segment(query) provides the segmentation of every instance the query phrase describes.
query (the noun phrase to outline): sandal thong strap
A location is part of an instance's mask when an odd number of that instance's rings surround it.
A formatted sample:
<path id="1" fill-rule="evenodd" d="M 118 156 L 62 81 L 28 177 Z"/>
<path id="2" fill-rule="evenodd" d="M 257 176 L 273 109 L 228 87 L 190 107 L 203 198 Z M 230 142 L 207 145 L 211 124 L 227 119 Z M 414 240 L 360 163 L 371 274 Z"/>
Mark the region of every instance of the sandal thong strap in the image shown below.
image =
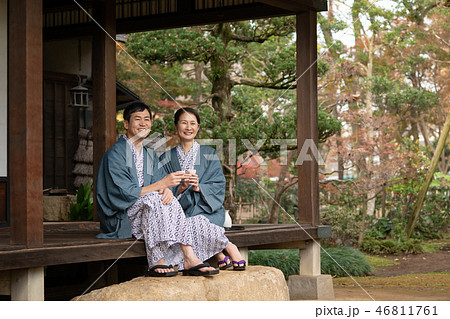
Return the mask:
<path id="1" fill-rule="evenodd" d="M 223 260 L 218 262 L 218 265 L 222 265 L 223 264 L 227 265 L 227 261 L 230 259 L 227 255 Z"/>

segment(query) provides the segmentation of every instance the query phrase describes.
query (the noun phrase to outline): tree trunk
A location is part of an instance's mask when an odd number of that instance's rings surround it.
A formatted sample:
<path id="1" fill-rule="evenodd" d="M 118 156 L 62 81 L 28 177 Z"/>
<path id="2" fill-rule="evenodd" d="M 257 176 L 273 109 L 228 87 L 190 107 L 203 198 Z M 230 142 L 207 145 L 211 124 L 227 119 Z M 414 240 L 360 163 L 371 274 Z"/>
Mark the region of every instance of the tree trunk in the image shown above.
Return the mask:
<path id="1" fill-rule="evenodd" d="M 387 216 L 386 211 L 386 186 L 383 186 L 382 193 L 382 201 L 381 205 L 382 205 L 381 217 L 385 217 Z"/>
<path id="2" fill-rule="evenodd" d="M 374 49 L 373 46 L 374 34 L 369 41 L 368 52 L 367 74 L 368 82 L 366 94 L 366 110 L 370 117 L 372 116 L 373 98 L 373 94 L 371 90 L 372 85 Z M 367 205 L 366 207 L 367 211 L 367 215 L 372 216 L 374 215 L 376 197 L 375 199 L 376 189 L 371 187 L 367 194 Z M 369 130 L 368 133 L 368 139 L 371 140 L 373 139 L 373 132 Z M 373 161 L 373 157 L 369 155 L 368 160 L 369 167 Z M 366 172 L 369 177 L 371 176 L 371 172 Z"/>
<path id="3" fill-rule="evenodd" d="M 280 203 L 282 195 L 289 187 L 285 187 L 285 180 L 290 164 L 292 161 L 296 151 L 288 151 L 287 161 L 287 165 L 282 165 L 281 168 L 280 175 L 278 180 L 274 197 L 274 201 L 272 203 L 269 215 L 268 224 L 278 224 L 278 217 L 280 209 Z"/>
<path id="4" fill-rule="evenodd" d="M 450 130 L 450 111 L 448 114 L 435 151 L 427 175 L 419 193 L 417 201 L 413 212 L 408 221 L 408 224 L 406 230 L 408 239 L 411 236 L 413 231 L 425 198 L 427 192 L 437 166 L 439 159 L 444 148 L 446 140 Z"/>
<path id="5" fill-rule="evenodd" d="M 232 85 L 229 77 L 230 67 L 228 60 L 225 56 L 218 54 L 212 55 L 210 62 L 211 64 L 211 72 L 210 79 L 212 83 L 212 87 L 211 91 L 212 97 L 212 106 L 219 115 L 219 124 L 223 121 L 230 121 L 233 117 L 232 111 L 231 94 Z M 224 53 L 225 51 L 231 36 L 230 24 L 226 23 L 222 24 L 219 24 L 216 31 L 214 31 L 216 36 L 221 38 L 224 45 Z"/>
<path id="6" fill-rule="evenodd" d="M 367 214 L 367 201 L 363 196 L 363 203 L 361 219 L 361 226 L 358 238 L 358 245 L 360 246 L 364 237 L 364 234 L 366 226 L 366 221 L 365 221 Z"/>
<path id="7" fill-rule="evenodd" d="M 202 75 L 204 71 L 204 62 L 198 62 L 200 63 L 196 63 L 194 67 L 195 75 L 195 81 L 197 84 L 199 88 L 201 87 L 202 81 Z M 194 104 L 198 105 L 201 101 L 201 89 L 198 89 L 197 91 L 196 89 L 195 95 L 193 99 Z"/>
<path id="8" fill-rule="evenodd" d="M 236 223 L 237 221 L 236 207 L 235 200 L 236 175 L 236 167 L 234 166 L 228 166 L 227 169 L 228 174 L 225 174 L 226 179 L 227 183 L 227 193 L 226 198 L 224 204 L 225 209 L 228 210 L 233 223 Z"/>

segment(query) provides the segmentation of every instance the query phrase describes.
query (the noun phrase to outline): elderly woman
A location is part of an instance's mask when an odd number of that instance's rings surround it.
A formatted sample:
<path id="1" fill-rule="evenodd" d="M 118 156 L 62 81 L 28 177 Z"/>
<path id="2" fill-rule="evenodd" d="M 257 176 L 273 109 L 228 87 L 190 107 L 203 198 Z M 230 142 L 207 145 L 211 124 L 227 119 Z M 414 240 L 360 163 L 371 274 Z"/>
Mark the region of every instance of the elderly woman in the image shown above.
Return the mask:
<path id="1" fill-rule="evenodd" d="M 184 177 L 184 172 L 164 173 L 155 152 L 144 146 L 143 141 L 150 131 L 152 122 L 150 108 L 141 102 L 134 102 L 124 110 L 124 125 L 127 132 L 104 154 L 100 163 L 96 187 L 97 204 L 101 228 L 101 233 L 96 237 L 103 238 L 129 238 L 133 236 L 138 239 L 144 238 L 149 267 L 146 276 L 165 277 L 172 276 L 177 274 L 172 265 L 178 265 L 179 270 L 183 270 L 183 275 L 213 275 L 219 272 L 204 261 L 220 252 L 229 245 L 229 241 L 223 236 L 223 228 L 215 225 L 202 216 L 186 217 L 181 206 L 169 188 L 178 185 Z"/>
<path id="2" fill-rule="evenodd" d="M 181 183 L 172 189 L 173 190 L 187 217 L 190 218 L 199 216 L 213 224 L 222 227 L 225 219 L 225 210 L 223 204 L 225 196 L 225 189 L 226 183 L 221 164 L 213 148 L 198 143 L 194 140 L 200 128 L 200 117 L 197 111 L 192 108 L 180 108 L 175 114 L 174 120 L 176 131 L 179 141 L 179 145 L 165 153 L 159 158 L 168 174 L 179 171 L 184 171 L 186 174 Z M 246 264 L 235 245 L 231 241 L 225 250 L 230 257 L 221 252 L 216 255 L 218 261 L 219 269 L 223 270 L 233 266 L 233 270 L 245 270 Z M 215 239 L 221 241 L 227 241 L 223 231 L 221 237 Z M 200 241 L 205 244 L 209 241 Z"/>

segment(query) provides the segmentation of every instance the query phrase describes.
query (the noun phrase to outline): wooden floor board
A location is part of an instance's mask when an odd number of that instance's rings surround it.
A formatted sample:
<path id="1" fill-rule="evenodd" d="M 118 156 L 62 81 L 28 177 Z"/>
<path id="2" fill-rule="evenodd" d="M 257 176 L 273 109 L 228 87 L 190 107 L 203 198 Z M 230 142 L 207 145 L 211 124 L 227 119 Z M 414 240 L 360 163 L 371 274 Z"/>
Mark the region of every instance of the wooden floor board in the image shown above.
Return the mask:
<path id="1" fill-rule="evenodd" d="M 16 269 L 34 267 L 95 261 L 100 260 L 114 260 L 123 254 L 122 258 L 145 257 L 145 249 L 144 242 L 133 239 L 98 239 L 94 236 L 99 233 L 99 222 L 62 222 L 60 223 L 44 223 L 44 243 L 42 248 L 27 249 L 23 246 L 10 245 L 9 228 L 0 228 L 0 270 Z M 244 229 L 226 231 L 227 238 L 239 247 L 246 247 L 258 249 L 264 249 L 264 247 L 294 247 L 298 244 L 300 249 L 303 241 L 317 238 L 317 228 L 310 225 L 304 225 L 300 227 L 291 223 L 290 225 L 243 225 Z"/>

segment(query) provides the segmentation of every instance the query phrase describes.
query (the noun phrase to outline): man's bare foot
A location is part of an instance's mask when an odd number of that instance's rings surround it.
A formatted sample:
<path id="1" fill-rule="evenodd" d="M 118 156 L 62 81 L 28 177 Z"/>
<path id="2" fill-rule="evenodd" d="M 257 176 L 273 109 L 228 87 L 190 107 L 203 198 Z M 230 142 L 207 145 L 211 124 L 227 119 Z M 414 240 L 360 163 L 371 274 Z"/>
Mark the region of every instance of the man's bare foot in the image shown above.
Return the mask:
<path id="1" fill-rule="evenodd" d="M 175 270 L 172 268 L 158 268 L 154 270 L 155 272 L 162 273 L 174 272 Z M 160 260 L 150 267 L 151 269 L 154 266 L 159 265 L 163 265 L 168 266 L 164 259 L 162 259 Z"/>

